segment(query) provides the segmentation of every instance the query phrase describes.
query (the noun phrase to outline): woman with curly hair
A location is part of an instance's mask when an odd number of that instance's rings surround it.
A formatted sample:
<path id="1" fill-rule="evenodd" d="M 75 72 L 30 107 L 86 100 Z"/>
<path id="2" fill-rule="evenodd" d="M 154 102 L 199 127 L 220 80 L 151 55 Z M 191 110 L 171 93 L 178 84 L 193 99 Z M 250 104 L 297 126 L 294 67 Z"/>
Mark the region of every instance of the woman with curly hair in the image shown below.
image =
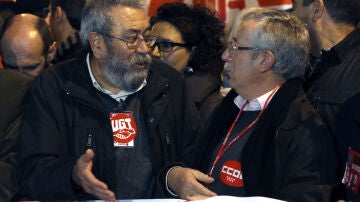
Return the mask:
<path id="1" fill-rule="evenodd" d="M 216 17 L 216 13 L 205 7 L 198 5 L 192 6 L 182 3 L 167 3 L 158 8 L 156 16 L 151 17 L 150 23 L 152 27 L 150 33 L 158 39 L 152 48 L 152 55 L 159 58 L 184 75 L 186 86 L 186 94 L 198 111 L 201 119 L 206 123 L 214 108 L 219 104 L 222 99 L 220 92 L 221 82 L 221 74 L 224 64 L 221 58 L 221 54 L 224 49 L 222 41 L 224 34 L 224 23 Z"/>

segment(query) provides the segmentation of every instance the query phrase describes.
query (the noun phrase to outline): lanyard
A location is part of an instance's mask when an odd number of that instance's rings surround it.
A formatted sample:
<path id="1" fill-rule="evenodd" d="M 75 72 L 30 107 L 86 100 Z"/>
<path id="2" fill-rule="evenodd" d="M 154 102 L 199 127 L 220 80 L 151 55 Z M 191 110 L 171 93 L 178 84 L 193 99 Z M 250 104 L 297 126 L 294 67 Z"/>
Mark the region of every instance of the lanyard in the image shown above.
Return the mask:
<path id="1" fill-rule="evenodd" d="M 227 144 L 228 139 L 234 128 L 246 105 L 250 102 L 246 101 L 240 109 L 238 114 L 227 133 L 227 134 L 217 154 L 213 163 L 210 171 L 208 175 L 211 176 L 213 172 L 214 167 L 215 167 L 220 159 L 227 150 L 241 137 L 258 121 L 264 112 L 267 105 L 270 99 L 281 86 L 281 84 L 278 84 L 272 91 L 270 95 L 267 98 L 263 108 L 257 116 L 254 121 L 253 121 L 238 134 L 231 142 Z"/>

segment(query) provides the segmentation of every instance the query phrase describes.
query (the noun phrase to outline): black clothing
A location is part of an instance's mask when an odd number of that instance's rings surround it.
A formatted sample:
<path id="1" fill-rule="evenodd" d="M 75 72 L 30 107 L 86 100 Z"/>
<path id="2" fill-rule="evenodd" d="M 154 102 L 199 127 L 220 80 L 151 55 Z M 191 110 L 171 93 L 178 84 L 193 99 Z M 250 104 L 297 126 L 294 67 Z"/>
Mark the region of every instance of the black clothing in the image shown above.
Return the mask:
<path id="1" fill-rule="evenodd" d="M 92 148 L 95 154 L 92 171 L 97 178 L 107 184 L 110 190 L 116 190 L 115 173 L 115 156 L 112 130 L 107 109 L 99 97 L 109 98 L 109 96 L 98 91 L 93 85 L 89 75 L 85 57 L 61 63 L 46 70 L 35 80 L 25 101 L 27 107 L 24 116 L 24 123 L 22 137 L 22 163 L 20 168 L 22 173 L 21 184 L 22 192 L 34 200 L 76 200 L 93 199 L 95 196 L 90 196 L 72 183 L 72 170 L 78 158 L 85 152 L 88 135 L 91 134 L 92 140 Z M 149 139 L 150 158 L 154 177 L 156 176 L 162 167 L 167 164 L 188 157 L 187 152 L 191 154 L 190 142 L 193 133 L 183 130 L 184 111 L 183 90 L 184 85 L 181 75 L 170 67 L 157 60 L 153 59 L 147 80 L 147 85 L 139 92 L 144 122 Z"/>
<path id="2" fill-rule="evenodd" d="M 127 199 L 136 198 L 141 195 L 143 199 L 152 197 L 155 181 L 155 176 L 152 175 L 152 168 L 150 156 L 150 148 L 149 139 L 144 120 L 141 102 L 139 94 L 132 94 L 125 99 L 122 104 L 122 111 L 117 112 L 131 112 L 136 123 L 137 123 L 136 128 L 137 128 L 136 137 L 134 141 L 134 146 L 129 146 L 115 147 L 115 176 L 116 188 L 115 192 L 118 198 Z M 148 186 L 143 186 L 145 184 Z"/>
<path id="3" fill-rule="evenodd" d="M 309 64 L 305 70 L 304 79 L 305 81 L 309 79 L 313 74 L 318 67 L 319 62 L 320 64 L 321 58 L 319 57 L 317 57 L 311 54 L 310 53 Z M 305 86 L 307 87 L 303 87 L 306 89 L 308 89 L 308 86 Z"/>
<path id="4" fill-rule="evenodd" d="M 0 201 L 8 201 L 18 192 L 18 184 L 16 174 L 16 169 L 18 162 L 19 143 L 20 135 L 20 128 L 22 116 L 22 101 L 24 94 L 25 94 L 32 79 L 24 74 L 12 70 L 0 69 L 0 92 L 1 96 L 0 101 Z"/>
<path id="5" fill-rule="evenodd" d="M 72 38 L 72 36 L 69 36 L 66 41 L 59 44 L 56 53 L 55 58 L 51 62 L 55 64 L 60 62 L 78 57 L 85 51 L 85 48 L 82 43 L 81 40 L 79 32 L 75 32 L 74 34 L 75 38 L 75 42 Z"/>
<path id="6" fill-rule="evenodd" d="M 348 35 L 340 42 L 328 51 L 322 51 L 321 60 L 318 64 L 312 76 L 304 84 L 305 89 L 308 89 L 307 94 L 309 99 L 322 118 L 329 129 L 332 135 L 334 135 L 337 116 L 342 105 L 348 99 L 356 94 L 360 93 L 360 70 L 359 66 L 360 62 L 360 28 L 358 27 Z M 336 201 L 345 197 L 343 194 L 346 190 L 340 190 L 336 188 L 332 198 Z M 340 184 L 343 173 L 339 169 L 337 182 Z M 342 150 L 342 148 L 338 148 L 338 150 Z"/>
<path id="7" fill-rule="evenodd" d="M 319 113 L 326 124 L 329 128 L 331 133 L 334 134 L 334 121 L 341 106 L 346 100 L 358 93 L 360 93 L 360 70 L 359 66 L 360 62 L 360 28 L 357 28 L 340 42 L 328 51 L 322 51 L 321 60 L 312 76 L 306 82 L 304 86 L 309 88 L 307 94 L 310 101 Z"/>
<path id="8" fill-rule="evenodd" d="M 240 159 L 238 159 L 242 164 L 242 169 L 245 192 L 247 196 L 262 196 L 280 199 L 290 201 L 328 201 L 330 196 L 331 183 L 335 176 L 336 162 L 335 153 L 330 136 L 320 119 L 307 99 L 305 94 L 301 86 L 302 84 L 300 79 L 295 79 L 285 82 L 277 92 L 269 103 L 263 114 L 252 130 L 251 134 L 244 147 Z M 239 110 L 233 101 L 237 94 L 234 90 L 230 91 L 216 110 L 204 136 L 197 145 L 200 147 L 200 153 L 198 161 L 200 170 L 205 172 L 208 167 L 212 153 L 217 144 L 224 138 L 224 132 L 229 129 Z"/>
<path id="9" fill-rule="evenodd" d="M 198 118 L 204 122 L 202 123 L 206 123 L 210 117 L 210 116 L 214 110 L 220 103 L 223 98 L 220 93 L 220 88 L 222 83 L 220 74 L 218 75 L 209 72 L 207 73 L 196 70 L 191 71 L 184 72 L 185 83 L 185 87 L 186 91 L 185 96 L 191 101 L 193 106 L 198 112 Z"/>
<path id="10" fill-rule="evenodd" d="M 251 128 L 235 142 L 231 145 L 227 151 L 225 151 L 223 155 L 219 160 L 217 164 L 214 168 L 212 176 L 215 180 L 214 182 L 208 185 L 208 188 L 216 193 L 221 193 L 224 195 L 240 196 L 245 196 L 245 191 L 243 186 L 227 186 L 220 178 L 220 173 L 223 171 L 222 166 L 227 162 L 232 161 L 236 161 L 241 158 L 241 154 L 244 147 L 247 141 L 250 136 L 252 129 L 256 124 Z M 233 130 L 228 139 L 227 144 L 228 144 L 234 139 L 248 126 L 254 121 L 260 112 L 261 111 L 243 111 Z M 228 132 L 229 131 L 223 131 L 224 133 L 223 138 L 218 144 L 213 151 L 211 159 L 209 163 L 209 167 L 207 171 L 208 174 L 211 168 Z M 241 170 L 240 168 L 239 176 L 237 176 L 237 179 L 242 178 Z M 234 172 L 231 173 L 234 174 Z"/>
<path id="11" fill-rule="evenodd" d="M 346 101 L 342 106 L 338 114 L 337 119 L 335 123 L 335 138 L 338 151 L 339 159 L 339 163 L 340 167 L 339 176 L 340 177 L 344 174 L 345 170 L 345 166 L 347 161 L 349 147 L 356 152 L 360 153 L 360 93 L 351 98 Z M 350 190 L 348 190 L 346 201 L 360 201 L 360 193 L 355 194 Z M 341 186 L 345 189 L 345 184 Z"/>

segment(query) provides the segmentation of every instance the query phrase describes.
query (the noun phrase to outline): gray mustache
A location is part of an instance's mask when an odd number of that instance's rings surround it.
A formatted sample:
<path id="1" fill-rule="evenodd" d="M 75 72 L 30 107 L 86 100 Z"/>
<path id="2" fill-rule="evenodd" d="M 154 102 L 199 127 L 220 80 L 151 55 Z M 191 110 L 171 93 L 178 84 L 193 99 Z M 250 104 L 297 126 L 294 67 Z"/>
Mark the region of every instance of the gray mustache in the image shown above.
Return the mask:
<path id="1" fill-rule="evenodd" d="M 224 68 L 225 71 L 230 73 L 233 72 L 233 67 L 231 67 L 229 63 L 225 63 Z"/>
<path id="2" fill-rule="evenodd" d="M 142 63 L 151 63 L 151 56 L 148 54 L 136 54 L 134 55 L 130 58 L 129 63 L 131 65 Z"/>

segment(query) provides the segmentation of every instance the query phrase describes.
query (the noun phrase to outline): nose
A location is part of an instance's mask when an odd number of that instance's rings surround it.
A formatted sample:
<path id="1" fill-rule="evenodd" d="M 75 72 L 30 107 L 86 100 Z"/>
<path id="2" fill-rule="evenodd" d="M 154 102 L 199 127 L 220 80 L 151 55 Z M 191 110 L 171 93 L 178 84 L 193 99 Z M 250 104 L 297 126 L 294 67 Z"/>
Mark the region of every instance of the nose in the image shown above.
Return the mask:
<path id="1" fill-rule="evenodd" d="M 149 53 L 150 51 L 150 49 L 146 43 L 143 36 L 141 34 L 141 39 L 140 36 L 138 40 L 140 41 L 137 43 L 140 43 L 136 49 L 137 52 L 140 53 Z"/>
<path id="2" fill-rule="evenodd" d="M 151 53 L 151 55 L 156 57 L 160 57 L 160 53 L 159 49 L 156 45 L 152 48 Z"/>
<path id="3" fill-rule="evenodd" d="M 226 48 L 223 52 L 221 56 L 223 61 L 227 62 L 231 60 L 231 56 L 230 53 L 229 48 Z"/>

